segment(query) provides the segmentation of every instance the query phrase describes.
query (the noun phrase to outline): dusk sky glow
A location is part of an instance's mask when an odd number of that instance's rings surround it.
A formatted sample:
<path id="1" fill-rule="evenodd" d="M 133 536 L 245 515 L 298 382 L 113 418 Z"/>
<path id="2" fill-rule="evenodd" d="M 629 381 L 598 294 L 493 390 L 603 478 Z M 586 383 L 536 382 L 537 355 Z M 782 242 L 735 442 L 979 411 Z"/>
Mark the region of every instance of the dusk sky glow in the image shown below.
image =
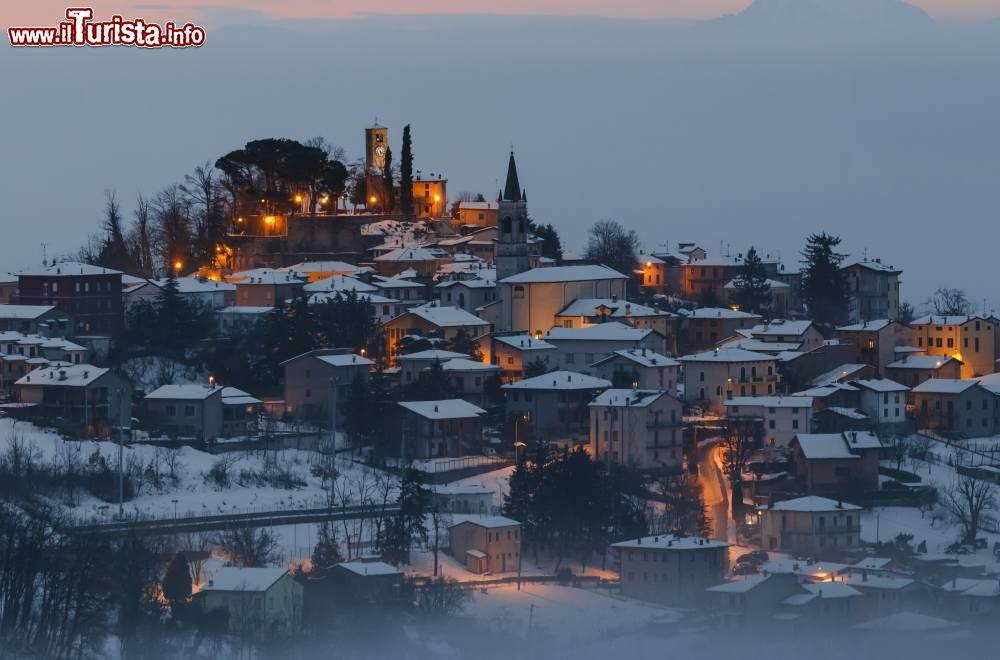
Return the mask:
<path id="1" fill-rule="evenodd" d="M 164 3 L 114 0 L 109 2 L 92 3 L 98 17 L 116 13 L 158 20 L 203 20 L 207 17 L 233 17 L 245 12 L 280 19 L 340 19 L 371 14 L 486 14 L 592 16 L 639 19 L 705 19 L 743 10 L 751 3 L 747 0 L 620 0 L 612 4 L 602 0 L 431 0 L 417 2 L 410 0 L 180 0 Z M 939 20 L 975 20 L 1000 17 L 1000 0 L 912 0 L 910 4 L 917 5 Z M 61 16 L 67 4 L 65 0 L 38 0 L 15 7 L 5 7 L 2 16 L 4 26 L 26 24 L 48 25 Z"/>

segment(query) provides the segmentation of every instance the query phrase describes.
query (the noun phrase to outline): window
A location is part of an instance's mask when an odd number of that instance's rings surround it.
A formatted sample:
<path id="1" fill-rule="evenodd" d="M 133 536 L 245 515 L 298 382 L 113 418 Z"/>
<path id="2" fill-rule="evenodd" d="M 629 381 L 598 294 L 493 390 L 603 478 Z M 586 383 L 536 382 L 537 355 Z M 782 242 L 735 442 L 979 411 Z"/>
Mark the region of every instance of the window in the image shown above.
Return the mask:
<path id="1" fill-rule="evenodd" d="M 173 405 L 167 405 L 165 408 L 165 412 L 166 416 L 171 417 L 175 416 L 176 414 L 176 407 Z"/>
<path id="2" fill-rule="evenodd" d="M 798 430 L 799 428 L 799 420 L 797 419 L 793 419 L 792 422 L 792 426 L 793 430 Z"/>
<path id="3" fill-rule="evenodd" d="M 186 405 L 184 409 L 184 415 L 187 417 L 193 417 L 195 413 L 194 406 L 192 405 Z"/>
<path id="4" fill-rule="evenodd" d="M 768 422 L 768 428 L 773 430 L 776 426 L 775 421 L 774 419 L 769 419 Z"/>

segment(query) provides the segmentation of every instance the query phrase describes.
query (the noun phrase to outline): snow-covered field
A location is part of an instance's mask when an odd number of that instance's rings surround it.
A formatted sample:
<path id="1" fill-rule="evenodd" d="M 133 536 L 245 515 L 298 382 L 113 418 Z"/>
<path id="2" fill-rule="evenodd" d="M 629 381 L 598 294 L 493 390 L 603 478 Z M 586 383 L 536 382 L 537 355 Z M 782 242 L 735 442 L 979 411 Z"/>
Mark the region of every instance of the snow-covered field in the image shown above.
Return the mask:
<path id="1" fill-rule="evenodd" d="M 125 503 L 125 512 L 128 517 L 163 518 L 207 515 L 321 507 L 327 505 L 329 486 L 324 490 L 324 480 L 312 470 L 327 463 L 328 458 L 315 452 L 289 449 L 275 452 L 235 452 L 216 455 L 186 447 L 175 449 L 136 444 L 124 448 L 123 456 L 126 473 L 146 475 L 134 499 Z M 5 453 L 16 438 L 31 447 L 39 464 L 57 465 L 64 470 L 67 465 L 84 466 L 95 456 L 101 456 L 111 469 L 117 471 L 119 460 L 119 446 L 112 442 L 66 441 L 56 434 L 28 423 L 0 418 L 0 454 Z M 335 461 L 338 478 L 333 491 L 358 502 L 362 488 L 374 489 L 376 476 L 384 474 L 338 456 Z M 110 521 L 117 512 L 117 504 L 105 502 L 82 490 L 74 501 L 58 500 L 66 514 L 79 520 L 97 522 Z M 222 462 L 227 465 L 228 485 L 222 485 L 207 475 Z M 159 472 L 159 487 L 154 486 L 151 471 Z M 292 487 L 285 487 L 280 483 L 289 478 L 297 483 Z"/>

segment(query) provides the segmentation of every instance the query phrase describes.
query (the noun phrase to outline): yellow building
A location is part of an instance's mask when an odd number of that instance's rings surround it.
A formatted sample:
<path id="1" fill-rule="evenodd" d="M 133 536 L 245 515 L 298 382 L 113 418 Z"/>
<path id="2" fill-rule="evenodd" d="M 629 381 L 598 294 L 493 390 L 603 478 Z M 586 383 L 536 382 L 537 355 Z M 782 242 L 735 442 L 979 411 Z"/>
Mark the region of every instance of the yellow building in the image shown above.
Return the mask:
<path id="1" fill-rule="evenodd" d="M 417 179 L 412 182 L 413 210 L 415 216 L 423 218 L 444 217 L 448 215 L 446 207 L 447 201 L 447 179 L 436 178 L 438 179 Z"/>
<path id="2" fill-rule="evenodd" d="M 961 378 L 965 379 L 984 376 L 996 372 L 997 349 L 998 345 L 997 337 L 1000 330 L 1000 321 L 992 317 L 974 316 L 949 316 L 931 315 L 917 319 L 911 323 L 913 346 L 924 350 L 927 355 L 938 356 L 950 356 L 962 362 Z"/>

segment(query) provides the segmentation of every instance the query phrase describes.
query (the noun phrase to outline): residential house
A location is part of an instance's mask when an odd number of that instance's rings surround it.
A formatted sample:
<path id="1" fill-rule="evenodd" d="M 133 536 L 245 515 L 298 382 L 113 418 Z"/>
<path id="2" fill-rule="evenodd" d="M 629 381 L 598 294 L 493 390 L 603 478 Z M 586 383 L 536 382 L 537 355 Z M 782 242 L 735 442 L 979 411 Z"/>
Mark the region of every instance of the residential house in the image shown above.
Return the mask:
<path id="1" fill-rule="evenodd" d="M 20 305 L 54 306 L 74 319 L 76 335 L 116 335 L 124 323 L 122 275 L 120 271 L 82 263 L 64 262 L 40 269 L 23 271 L 19 274 L 18 287 L 18 301 Z"/>
<path id="2" fill-rule="evenodd" d="M 821 558 L 829 555 L 848 551 L 859 547 L 861 530 L 860 515 L 861 507 L 841 501 L 811 495 L 790 500 L 772 503 L 760 512 L 762 540 L 767 550 Z"/>
<path id="3" fill-rule="evenodd" d="M 616 351 L 611 355 L 593 364 L 591 370 L 597 376 L 622 386 L 630 386 L 635 389 L 663 390 L 672 396 L 676 395 L 680 372 L 680 362 L 645 348 L 630 348 Z"/>
<path id="4" fill-rule="evenodd" d="M 304 595 L 304 586 L 292 577 L 285 568 L 260 568 L 222 567 L 195 594 L 195 602 L 202 612 L 207 613 L 216 610 L 226 610 L 229 630 L 247 635 L 250 631 L 277 630 L 288 633 L 297 630 L 302 625 Z"/>
<path id="5" fill-rule="evenodd" d="M 396 599 L 404 575 L 400 569 L 382 561 L 375 557 L 362 557 L 357 559 L 336 564 L 330 569 L 330 581 L 335 587 L 335 592 L 340 602 L 345 605 L 356 605 L 362 603 L 377 605 Z"/>
<path id="6" fill-rule="evenodd" d="M 336 276 L 352 276 L 364 272 L 370 272 L 370 268 L 366 266 L 359 266 L 341 261 L 334 260 L 330 261 L 316 261 L 302 262 L 280 269 L 286 271 L 296 273 L 301 276 L 305 276 L 308 283 L 313 283 Z"/>
<path id="7" fill-rule="evenodd" d="M 458 220 L 461 225 L 467 227 L 475 227 L 479 228 L 494 227 L 497 225 L 498 215 L 498 204 L 495 202 L 460 201 L 458 208 Z"/>
<path id="8" fill-rule="evenodd" d="M 887 378 L 912 388 L 929 379 L 960 379 L 964 363 L 957 359 L 949 356 L 923 355 L 910 355 L 904 354 L 902 358 L 891 363 L 886 368 Z"/>
<path id="9" fill-rule="evenodd" d="M 855 361 L 873 367 L 878 377 L 885 377 L 888 365 L 897 359 L 896 347 L 911 345 L 911 327 L 886 319 L 861 322 L 837 328 L 837 338 L 842 343 L 854 346 L 856 351 Z"/>
<path id="10" fill-rule="evenodd" d="M 448 513 L 473 514 L 487 514 L 493 512 L 494 506 L 495 492 L 480 484 L 468 484 L 453 483 L 428 486 L 435 506 L 440 511 Z"/>
<path id="11" fill-rule="evenodd" d="M 675 355 L 677 348 L 677 338 L 681 318 L 675 314 L 613 297 L 609 299 L 577 299 L 558 313 L 555 319 L 555 326 L 565 328 L 580 328 L 612 321 L 629 325 L 635 328 L 653 330 L 664 337 L 664 351 Z"/>
<path id="12" fill-rule="evenodd" d="M 763 421 L 764 436 L 763 440 L 766 445 L 772 447 L 787 447 L 796 435 L 811 430 L 812 421 L 813 399 L 808 396 L 774 396 L 744 397 L 740 396 L 724 401 L 726 417 L 758 418 Z"/>
<path id="13" fill-rule="evenodd" d="M 461 399 L 435 401 L 403 401 L 398 404 L 403 410 L 401 422 L 401 457 L 406 460 L 448 457 L 452 458 L 481 453 L 483 439 L 481 417 L 487 411 Z"/>
<path id="14" fill-rule="evenodd" d="M 0 332 L 12 331 L 22 333 L 26 335 L 43 335 L 51 337 L 73 337 L 75 332 L 75 326 L 72 316 L 52 305 L 26 305 L 0 304 Z"/>
<path id="15" fill-rule="evenodd" d="M 222 437 L 229 438 L 243 436 L 256 436 L 258 429 L 257 421 L 263 407 L 263 402 L 259 399 L 244 391 L 233 387 L 222 387 L 223 423 Z"/>
<path id="16" fill-rule="evenodd" d="M 689 404 L 701 406 L 707 410 L 721 415 L 725 412 L 725 401 L 734 397 L 774 395 L 777 391 L 779 380 L 776 359 L 770 355 L 748 351 L 737 348 L 723 348 L 677 358 L 684 365 L 684 401 Z"/>
<path id="17" fill-rule="evenodd" d="M 17 297 L 18 276 L 15 274 L 0 272 L 0 305 L 10 305 L 16 303 Z"/>
<path id="18" fill-rule="evenodd" d="M 1000 395 L 975 380 L 945 379 L 929 379 L 912 389 L 913 413 L 920 427 L 940 432 L 957 434 L 965 437 L 988 436 L 1000 432 Z"/>
<path id="19" fill-rule="evenodd" d="M 441 365 L 451 360 L 460 359 L 470 359 L 469 355 L 461 353 L 439 349 L 430 349 L 422 351 L 398 355 L 396 362 L 399 368 L 400 381 L 404 386 L 418 381 L 422 373 L 436 364 Z"/>
<path id="20" fill-rule="evenodd" d="M 769 288 L 769 299 L 766 303 L 765 307 L 770 316 L 777 318 L 784 318 L 793 308 L 794 299 L 791 285 L 785 282 L 769 278 L 764 280 Z M 738 307 L 739 294 L 742 287 L 742 278 L 738 277 L 724 284 L 722 302 L 731 307 Z"/>
<path id="21" fill-rule="evenodd" d="M 610 381 L 579 373 L 567 371 L 555 371 L 502 386 L 505 393 L 507 415 L 522 421 L 535 437 L 543 440 L 589 438 L 590 413 L 587 405 L 602 391 L 612 386 Z"/>
<path id="22" fill-rule="evenodd" d="M 463 357 L 449 360 L 440 365 L 449 386 L 456 397 L 484 406 L 489 404 L 489 389 L 494 380 L 499 377 L 500 370 L 497 366 Z"/>
<path id="23" fill-rule="evenodd" d="M 222 387 L 211 385 L 189 384 L 185 385 L 164 385 L 145 396 L 144 402 L 146 413 L 145 425 L 150 429 L 172 437 L 191 438 L 206 442 L 212 441 L 222 436 L 223 428 L 223 418 Z"/>
<path id="24" fill-rule="evenodd" d="M 275 307 L 302 294 L 306 281 L 305 276 L 288 271 L 262 268 L 235 273 L 227 278 L 228 282 L 235 285 L 235 306 L 244 307 Z"/>
<path id="25" fill-rule="evenodd" d="M 728 543 L 694 536 L 665 535 L 647 536 L 612 544 L 620 567 L 621 593 L 627 597 L 688 607 L 706 599 L 706 589 L 724 580 L 727 564 Z"/>
<path id="26" fill-rule="evenodd" d="M 275 307 L 263 307 L 233 306 L 217 310 L 215 314 L 216 328 L 220 335 L 227 336 L 238 336 L 247 334 L 253 331 L 257 324 L 263 321 L 267 316 L 275 311 Z"/>
<path id="27" fill-rule="evenodd" d="M 841 270 L 845 273 L 849 287 L 848 314 L 850 323 L 858 323 L 880 319 L 888 319 L 894 321 L 899 320 L 899 277 L 903 271 L 882 263 L 880 259 L 865 259 L 842 266 Z"/>
<path id="28" fill-rule="evenodd" d="M 489 323 L 460 308 L 451 306 L 439 306 L 433 302 L 410 309 L 385 324 L 388 354 L 394 365 L 398 354 L 398 346 L 403 337 L 414 335 L 451 340 L 463 334 L 473 341 L 491 331 Z"/>
<path id="29" fill-rule="evenodd" d="M 453 524 L 448 528 L 450 553 L 459 562 L 464 564 L 469 571 L 477 574 L 490 573 L 496 574 L 518 571 L 520 566 L 521 534 L 521 524 L 514 520 L 500 516 L 476 516 Z"/>
<path id="30" fill-rule="evenodd" d="M 496 329 L 503 332 L 520 331 L 540 336 L 555 326 L 557 315 L 571 303 L 579 299 L 625 299 L 628 277 L 603 265 L 576 265 L 534 268 L 498 281 L 498 298 L 500 302 Z"/>
<path id="31" fill-rule="evenodd" d="M 761 316 L 727 308 L 700 308 L 693 310 L 682 310 L 680 346 L 682 351 L 689 352 L 707 349 L 728 338 L 738 335 L 740 330 L 753 328 L 763 320 Z"/>
<path id="32" fill-rule="evenodd" d="M 664 337 L 653 330 L 635 328 L 613 321 L 604 323 L 580 328 L 552 328 L 544 337 L 545 341 L 557 347 L 551 356 L 553 364 L 556 368 L 581 371 L 589 373 L 595 363 L 613 355 L 616 351 L 633 349 L 646 350 L 662 354 L 664 347 Z"/>
<path id="33" fill-rule="evenodd" d="M 806 492 L 812 495 L 858 498 L 869 494 L 878 489 L 878 474 L 880 455 L 883 448 L 881 441 L 874 433 L 852 431 L 843 433 L 821 434 L 797 434 L 791 443 L 793 471 L 804 486 Z"/>
<path id="34" fill-rule="evenodd" d="M 350 396 L 352 387 L 356 379 L 367 383 L 374 363 L 365 357 L 354 354 L 344 349 L 316 349 L 282 362 L 284 370 L 284 399 L 286 412 L 300 420 L 307 420 L 327 428 L 331 425 L 331 402 L 336 395 L 339 421 Z"/>
<path id="35" fill-rule="evenodd" d="M 893 380 L 883 378 L 881 379 L 864 379 L 851 381 L 850 385 L 858 389 L 859 393 L 858 409 L 870 418 L 871 423 L 877 427 L 900 425 L 906 422 L 906 401 L 909 388 L 902 384 Z"/>
<path id="36" fill-rule="evenodd" d="M 725 285 L 740 275 L 744 265 L 743 254 L 732 256 L 708 257 L 679 264 L 680 280 L 677 294 L 681 297 L 693 300 L 709 298 L 720 301 L 725 297 Z M 781 264 L 769 255 L 763 254 L 761 256 L 765 273 L 768 278 L 772 278 L 780 272 Z"/>
<path id="37" fill-rule="evenodd" d="M 793 321 L 781 319 L 775 319 L 768 323 L 760 324 L 750 327 L 746 334 L 755 339 L 765 343 L 794 344 L 799 347 L 795 349 L 804 352 L 820 347 L 824 344 L 824 338 L 812 321 L 806 320 Z"/>
<path id="38" fill-rule="evenodd" d="M 415 271 L 417 277 L 429 279 L 434 276 L 441 264 L 451 259 L 450 255 L 440 249 L 423 246 L 413 246 L 399 248 L 378 256 L 374 260 L 376 270 L 378 274 L 387 277 L 394 277 L 410 270 Z"/>
<path id="39" fill-rule="evenodd" d="M 434 289 L 434 295 L 439 304 L 449 306 L 453 305 L 467 312 L 475 314 L 478 309 L 497 300 L 496 283 L 489 280 L 474 278 L 463 278 L 461 279 L 448 279 L 437 284 Z"/>
<path id="40" fill-rule="evenodd" d="M 501 376 L 504 382 L 512 382 L 522 379 L 525 374 L 525 368 L 533 363 L 539 363 L 547 371 L 555 367 L 552 357 L 557 349 L 555 345 L 542 339 L 537 339 L 527 334 L 502 335 L 493 334 L 479 338 L 478 343 L 479 350 L 485 362 L 499 366 L 501 370 Z"/>
<path id="41" fill-rule="evenodd" d="M 222 309 L 236 304 L 236 286 L 232 283 L 198 277 L 190 276 L 173 279 L 178 297 L 190 305 L 212 310 Z M 172 280 L 166 279 L 149 279 L 128 289 L 125 294 L 125 307 L 127 313 L 141 301 L 154 306 L 162 294 L 163 289 Z"/>
<path id="42" fill-rule="evenodd" d="M 86 364 L 65 365 L 61 363 L 32 370 L 14 383 L 16 399 L 21 403 L 33 404 L 34 416 L 54 424 L 63 432 L 69 434 L 83 434 L 87 437 L 111 438 L 115 428 L 130 426 L 131 410 L 132 384 L 124 377 L 108 369 Z"/>
<path id="43" fill-rule="evenodd" d="M 964 618 L 992 626 L 1000 609 L 1000 579 L 995 578 L 985 579 L 955 577 L 938 587 L 944 595 L 942 602 L 942 608 L 956 616 L 960 615 Z"/>
<path id="44" fill-rule="evenodd" d="M 964 379 L 988 375 L 997 371 L 997 360 L 1000 356 L 1000 321 L 992 316 L 951 316 L 931 315 L 914 320 L 911 324 L 913 346 L 923 350 L 929 356 L 951 357 L 961 362 L 960 374 L 954 376 L 944 375 L 938 377 L 952 377 Z"/>
<path id="45" fill-rule="evenodd" d="M 682 421 L 683 417 L 682 404 L 673 396 L 661 390 L 619 389 L 607 389 L 590 403 L 590 451 L 595 459 L 626 466 L 637 470 L 680 469 L 684 458 Z"/>
<path id="46" fill-rule="evenodd" d="M 874 570 L 852 567 L 840 572 L 837 581 L 861 592 L 865 597 L 861 607 L 864 615 L 871 617 L 887 616 L 897 612 L 923 607 L 925 599 L 925 588 L 911 577 L 887 570 Z"/>

